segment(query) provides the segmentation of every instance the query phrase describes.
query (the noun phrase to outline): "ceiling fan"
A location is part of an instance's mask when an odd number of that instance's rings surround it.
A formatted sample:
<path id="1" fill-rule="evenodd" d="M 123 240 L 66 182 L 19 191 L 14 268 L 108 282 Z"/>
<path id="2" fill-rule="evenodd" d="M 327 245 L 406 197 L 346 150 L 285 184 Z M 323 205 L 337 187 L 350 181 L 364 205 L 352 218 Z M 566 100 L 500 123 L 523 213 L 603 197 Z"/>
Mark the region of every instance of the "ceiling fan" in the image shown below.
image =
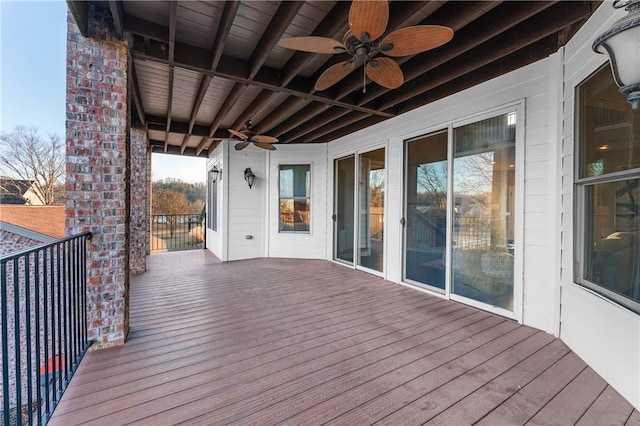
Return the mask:
<path id="1" fill-rule="evenodd" d="M 258 147 L 268 150 L 276 150 L 275 146 L 271 145 L 280 141 L 275 137 L 264 135 L 256 135 L 251 131 L 252 121 L 248 120 L 241 131 L 237 131 L 232 129 L 228 129 L 229 132 L 240 139 L 240 143 L 235 145 L 235 150 L 239 151 L 247 147 L 251 143 Z"/>
<path id="2" fill-rule="evenodd" d="M 331 66 L 320 75 L 315 85 L 315 90 L 319 91 L 327 89 L 345 77 L 359 65 L 364 63 L 364 73 L 363 78 L 365 82 L 367 77 L 382 86 L 391 89 L 397 88 L 403 84 L 404 77 L 400 67 L 392 58 L 376 56 L 380 53 L 393 57 L 409 56 L 435 48 L 449 42 L 453 36 L 453 30 L 449 27 L 434 25 L 423 25 L 406 27 L 395 31 L 382 38 L 388 24 L 389 12 L 388 0 L 379 1 L 353 0 L 349 14 L 349 29 L 345 34 L 342 42 L 327 37 L 307 36 L 282 39 L 278 42 L 282 47 L 306 52 L 327 54 L 346 53 L 350 55 L 351 59 Z"/>

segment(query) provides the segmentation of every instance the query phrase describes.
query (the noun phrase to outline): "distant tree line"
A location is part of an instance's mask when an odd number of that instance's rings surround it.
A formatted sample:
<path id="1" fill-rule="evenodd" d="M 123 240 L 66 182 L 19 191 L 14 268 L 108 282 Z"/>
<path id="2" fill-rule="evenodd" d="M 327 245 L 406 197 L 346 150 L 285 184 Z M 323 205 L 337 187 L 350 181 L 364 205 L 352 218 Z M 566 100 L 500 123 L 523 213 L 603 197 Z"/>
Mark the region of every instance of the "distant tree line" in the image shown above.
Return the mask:
<path id="1" fill-rule="evenodd" d="M 154 181 L 152 187 L 152 214 L 184 214 L 201 213 L 204 207 L 206 198 L 206 184 L 203 182 L 193 183 L 185 182 L 179 179 L 167 179 Z"/>

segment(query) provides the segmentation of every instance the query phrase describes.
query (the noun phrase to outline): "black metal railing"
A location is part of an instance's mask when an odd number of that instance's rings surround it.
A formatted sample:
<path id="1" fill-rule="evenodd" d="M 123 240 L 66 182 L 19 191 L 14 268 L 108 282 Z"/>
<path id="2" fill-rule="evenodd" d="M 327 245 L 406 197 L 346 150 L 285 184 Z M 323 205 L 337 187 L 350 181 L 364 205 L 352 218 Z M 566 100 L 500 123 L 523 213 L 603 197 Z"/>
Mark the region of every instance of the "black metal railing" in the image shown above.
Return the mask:
<path id="1" fill-rule="evenodd" d="M 171 251 L 196 249 L 204 247 L 205 227 L 203 221 L 203 215 L 199 214 L 161 214 L 161 215 L 151 215 L 151 251 Z"/>
<path id="2" fill-rule="evenodd" d="M 45 424 L 48 420 L 90 344 L 87 333 L 86 309 L 87 249 L 86 241 L 91 237 L 91 233 L 84 233 L 0 257 L 0 287 L 2 376 L 0 380 L 2 395 L 0 402 L 0 425 Z"/>

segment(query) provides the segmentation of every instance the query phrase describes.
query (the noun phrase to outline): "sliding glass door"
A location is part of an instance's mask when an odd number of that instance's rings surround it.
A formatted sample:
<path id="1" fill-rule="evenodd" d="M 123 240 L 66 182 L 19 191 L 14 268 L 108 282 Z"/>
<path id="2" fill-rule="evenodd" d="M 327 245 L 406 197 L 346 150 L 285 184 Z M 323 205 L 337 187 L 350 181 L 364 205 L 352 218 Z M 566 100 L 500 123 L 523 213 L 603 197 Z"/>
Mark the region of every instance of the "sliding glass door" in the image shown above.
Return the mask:
<path id="1" fill-rule="evenodd" d="M 335 160 L 334 167 L 335 172 L 334 203 L 334 213 L 333 217 L 334 223 L 334 259 L 352 264 L 354 259 L 354 228 L 355 186 L 355 157 L 351 156 L 344 158 Z"/>
<path id="2" fill-rule="evenodd" d="M 516 190 L 516 112 L 511 112 L 408 140 L 405 145 L 404 266 L 404 281 L 449 295 L 453 299 L 468 302 L 510 316 L 517 309 L 514 305 L 515 210 Z"/>
<path id="3" fill-rule="evenodd" d="M 435 288 L 444 291 L 445 286 L 447 211 L 447 177 L 448 173 L 447 148 L 448 141 L 447 132 L 443 131 L 408 141 L 406 145 L 405 194 L 406 203 L 405 212 L 405 228 L 404 277 L 406 281 Z"/>
<path id="4" fill-rule="evenodd" d="M 514 229 L 515 185 L 515 137 L 516 113 L 510 113 L 477 122 L 454 129 L 453 191 L 454 195 L 454 211 L 452 265 L 452 293 L 502 309 L 513 311 L 514 282 Z"/>
<path id="5" fill-rule="evenodd" d="M 358 247 L 358 265 L 381 272 L 383 271 L 384 257 L 384 201 L 385 179 L 385 148 L 364 153 L 359 155 L 358 198 L 358 220 L 359 224 Z"/>

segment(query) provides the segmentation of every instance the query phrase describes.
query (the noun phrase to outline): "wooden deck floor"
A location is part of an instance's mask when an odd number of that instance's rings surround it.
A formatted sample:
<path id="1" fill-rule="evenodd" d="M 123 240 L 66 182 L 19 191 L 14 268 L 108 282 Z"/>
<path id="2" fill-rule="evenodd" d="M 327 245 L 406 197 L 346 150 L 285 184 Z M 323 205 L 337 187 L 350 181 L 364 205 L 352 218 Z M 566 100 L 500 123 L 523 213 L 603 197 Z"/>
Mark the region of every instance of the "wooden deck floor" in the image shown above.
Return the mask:
<path id="1" fill-rule="evenodd" d="M 51 425 L 95 424 L 104 425 L 135 424 L 310 424 L 467 425 L 555 424 L 564 425 L 640 424 L 640 414 L 560 341 L 547 334 L 491 314 L 425 294 L 331 262 L 282 259 L 262 259 L 221 264 L 205 250 L 152 255 L 147 274 L 132 277 L 130 339 L 124 346 L 87 354 L 51 420 Z"/>

